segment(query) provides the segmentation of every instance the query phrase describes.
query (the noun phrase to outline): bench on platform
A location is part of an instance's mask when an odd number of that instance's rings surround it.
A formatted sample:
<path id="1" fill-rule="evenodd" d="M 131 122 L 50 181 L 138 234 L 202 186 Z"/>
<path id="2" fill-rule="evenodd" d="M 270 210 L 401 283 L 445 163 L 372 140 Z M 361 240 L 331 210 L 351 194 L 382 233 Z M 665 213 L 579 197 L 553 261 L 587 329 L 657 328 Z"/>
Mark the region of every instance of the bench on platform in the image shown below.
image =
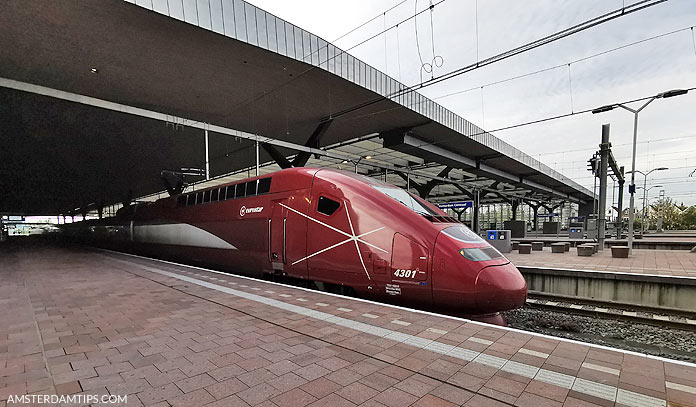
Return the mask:
<path id="1" fill-rule="evenodd" d="M 629 253 L 629 249 L 628 246 L 611 246 L 612 257 L 615 258 L 628 258 Z"/>
<path id="2" fill-rule="evenodd" d="M 552 243 L 551 245 L 552 253 L 565 253 L 565 249 L 566 245 L 565 243 L 560 242 L 558 243 Z"/>
<path id="3" fill-rule="evenodd" d="M 585 244 L 577 246 L 577 252 L 578 256 L 592 256 L 594 253 L 594 246 L 590 244 Z"/>
<path id="4" fill-rule="evenodd" d="M 519 245 L 518 243 L 518 249 L 520 254 L 531 254 L 532 246 L 531 244 L 524 244 L 520 243 Z"/>

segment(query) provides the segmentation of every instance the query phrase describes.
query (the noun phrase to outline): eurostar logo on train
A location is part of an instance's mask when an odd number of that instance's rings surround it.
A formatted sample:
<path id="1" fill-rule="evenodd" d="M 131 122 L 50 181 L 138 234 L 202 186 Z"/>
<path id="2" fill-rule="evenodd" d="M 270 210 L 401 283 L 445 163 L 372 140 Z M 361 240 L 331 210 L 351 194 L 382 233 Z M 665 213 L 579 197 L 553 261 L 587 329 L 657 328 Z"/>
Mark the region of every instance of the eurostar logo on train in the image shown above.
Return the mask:
<path id="1" fill-rule="evenodd" d="M 258 213 L 262 212 L 263 208 L 262 206 L 260 207 L 247 208 L 244 206 L 243 205 L 240 209 L 240 216 L 242 216 L 242 218 L 245 214 L 254 213 Z"/>

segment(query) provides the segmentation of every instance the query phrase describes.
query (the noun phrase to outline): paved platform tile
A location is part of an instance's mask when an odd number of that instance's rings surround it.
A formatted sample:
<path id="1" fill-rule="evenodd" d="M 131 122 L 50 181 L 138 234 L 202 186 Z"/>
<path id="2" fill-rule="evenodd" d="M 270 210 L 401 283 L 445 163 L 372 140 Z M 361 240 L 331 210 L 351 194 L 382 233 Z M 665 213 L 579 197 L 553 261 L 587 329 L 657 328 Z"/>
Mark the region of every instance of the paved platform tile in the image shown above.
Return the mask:
<path id="1" fill-rule="evenodd" d="M 667 406 L 667 400 L 696 402 L 696 387 L 684 383 L 696 376 L 696 368 L 563 341 L 440 316 L 426 314 L 198 269 L 126 256 L 52 248 L 36 253 L 17 254 L 0 259 L 0 300 L 7 301 L 13 312 L 0 317 L 3 326 L 14 327 L 6 351 L 0 341 L 0 360 L 8 378 L 25 374 L 15 366 L 30 366 L 37 371 L 19 386 L 0 381 L 0 401 L 13 393 L 32 389 L 67 393 L 120 391 L 132 395 L 133 403 L 187 405 L 215 402 L 274 403 L 281 405 L 345 405 L 377 403 L 384 405 L 432 405 L 496 403 L 537 406 L 579 400 L 622 405 Z M 636 376 L 635 384 L 646 370 L 663 372 L 661 376 L 649 378 L 650 389 L 595 380 L 593 374 L 614 377 L 625 371 Z M 48 363 L 31 357 L 44 346 L 62 343 L 66 345 L 49 349 Z M 591 374 L 575 377 L 579 370 Z M 41 318 L 41 324 L 27 323 Z"/>

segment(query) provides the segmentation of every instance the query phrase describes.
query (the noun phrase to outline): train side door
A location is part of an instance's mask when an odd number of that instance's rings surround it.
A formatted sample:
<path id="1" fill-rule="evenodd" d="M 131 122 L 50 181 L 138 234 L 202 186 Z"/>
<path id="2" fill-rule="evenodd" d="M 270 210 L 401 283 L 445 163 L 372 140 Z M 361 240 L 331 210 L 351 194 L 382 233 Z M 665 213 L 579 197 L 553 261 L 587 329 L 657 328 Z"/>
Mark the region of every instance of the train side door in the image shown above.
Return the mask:
<path id="1" fill-rule="evenodd" d="M 399 233 L 395 233 L 393 241 L 391 269 L 391 279 L 387 278 L 386 288 L 386 294 L 403 298 L 403 299 L 414 298 L 421 300 L 432 301 L 432 290 L 430 282 L 430 274 L 428 269 L 429 259 L 429 252 L 425 247 Z"/>
<path id="2" fill-rule="evenodd" d="M 272 212 L 268 222 L 268 234 L 269 238 L 268 247 L 268 260 L 273 271 L 283 273 L 293 277 L 307 278 L 307 269 L 306 262 L 298 262 L 297 260 L 304 258 L 306 254 L 307 221 L 305 217 L 294 212 L 288 199 L 274 200 Z"/>
<path id="3" fill-rule="evenodd" d="M 279 201 L 274 201 L 271 216 L 268 220 L 269 236 L 269 261 L 273 270 L 277 272 L 286 272 L 287 256 L 287 215 L 288 209 L 281 205 L 286 204 L 287 200 L 281 200 Z"/>

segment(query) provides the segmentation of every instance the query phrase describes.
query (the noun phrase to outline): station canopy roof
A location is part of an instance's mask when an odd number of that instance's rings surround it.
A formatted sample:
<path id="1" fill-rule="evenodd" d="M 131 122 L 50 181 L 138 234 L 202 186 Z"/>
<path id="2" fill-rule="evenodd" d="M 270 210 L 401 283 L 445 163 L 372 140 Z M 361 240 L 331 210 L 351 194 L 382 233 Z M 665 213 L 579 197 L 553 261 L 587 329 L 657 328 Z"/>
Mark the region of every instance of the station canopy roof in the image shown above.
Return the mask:
<path id="1" fill-rule="evenodd" d="M 0 32 L 0 211 L 30 214 L 62 214 L 97 203 L 106 205 L 163 191 L 159 172 L 187 167 L 205 168 L 206 157 L 204 130 L 210 124 L 209 145 L 210 184 L 253 175 L 256 156 L 254 137 L 258 135 L 284 157 L 291 157 L 315 135 L 310 146 L 336 154 L 312 154 L 306 166 L 326 166 L 359 171 L 405 187 L 407 179 L 424 185 L 432 176 L 442 181 L 430 194 L 433 200 L 457 199 L 466 190 L 479 189 L 491 191 L 490 199 L 517 197 L 579 201 L 592 200 L 591 192 L 457 115 L 312 34 L 240 0 L 157 0 L 133 3 L 119 0 L 56 2 L 30 0 L 4 4 Z M 279 169 L 266 149 L 260 149 L 262 173 Z"/>

